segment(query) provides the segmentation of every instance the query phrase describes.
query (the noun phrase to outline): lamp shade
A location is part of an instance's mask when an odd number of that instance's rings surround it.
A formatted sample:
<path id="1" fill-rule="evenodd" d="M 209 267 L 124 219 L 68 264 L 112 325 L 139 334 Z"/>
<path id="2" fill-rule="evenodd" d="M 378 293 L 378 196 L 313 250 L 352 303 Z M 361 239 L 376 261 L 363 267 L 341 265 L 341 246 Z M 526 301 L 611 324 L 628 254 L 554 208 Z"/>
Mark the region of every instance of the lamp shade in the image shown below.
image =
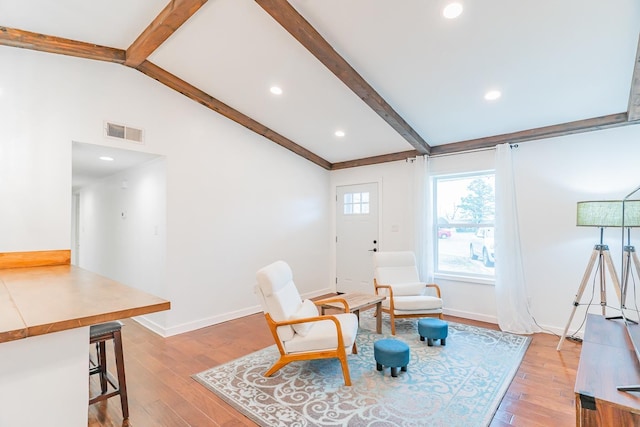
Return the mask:
<path id="1" fill-rule="evenodd" d="M 623 222 L 622 220 L 623 200 L 608 200 L 606 201 L 583 201 L 577 203 L 577 226 L 606 227 L 623 227 Z M 626 200 L 624 203 L 624 227 L 640 227 L 640 200 Z"/>

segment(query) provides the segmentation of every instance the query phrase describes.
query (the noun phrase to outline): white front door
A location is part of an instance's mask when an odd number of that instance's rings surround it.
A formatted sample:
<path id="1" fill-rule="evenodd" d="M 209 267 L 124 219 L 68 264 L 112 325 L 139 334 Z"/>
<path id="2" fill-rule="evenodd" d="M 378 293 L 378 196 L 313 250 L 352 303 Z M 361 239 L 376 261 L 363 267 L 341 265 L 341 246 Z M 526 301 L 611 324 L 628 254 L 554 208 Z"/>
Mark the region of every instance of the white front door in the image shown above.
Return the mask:
<path id="1" fill-rule="evenodd" d="M 347 186 L 337 186 L 336 191 L 337 197 L 336 212 L 336 288 L 339 293 L 358 292 L 374 293 L 373 282 L 373 267 L 372 254 L 379 249 L 378 229 L 378 183 L 367 183 Z"/>

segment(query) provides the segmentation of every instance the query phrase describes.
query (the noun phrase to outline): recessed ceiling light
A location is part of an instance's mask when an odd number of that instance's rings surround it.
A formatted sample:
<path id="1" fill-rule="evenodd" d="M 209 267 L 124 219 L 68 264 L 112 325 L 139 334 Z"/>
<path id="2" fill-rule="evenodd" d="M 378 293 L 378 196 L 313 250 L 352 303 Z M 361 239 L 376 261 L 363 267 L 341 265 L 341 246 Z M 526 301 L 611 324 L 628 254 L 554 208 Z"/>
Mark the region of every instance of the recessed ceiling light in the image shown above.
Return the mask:
<path id="1" fill-rule="evenodd" d="M 102 156 L 98 158 L 101 160 L 106 161 L 114 161 L 114 158 L 107 156 Z"/>
<path id="2" fill-rule="evenodd" d="M 283 92 L 281 88 L 277 86 L 273 86 L 270 88 L 270 92 L 275 95 L 281 95 Z"/>
<path id="3" fill-rule="evenodd" d="M 446 6 L 443 10 L 443 15 L 445 18 L 452 19 L 456 18 L 461 14 L 463 10 L 463 6 L 459 3 L 455 2 Z"/>
<path id="4" fill-rule="evenodd" d="M 335 131 L 334 135 L 338 137 L 343 137 L 345 136 L 345 132 L 341 130 L 336 130 L 338 131 Z"/>
<path id="5" fill-rule="evenodd" d="M 484 96 L 485 100 L 491 101 L 496 100 L 501 97 L 501 92 L 497 90 L 489 90 Z"/>

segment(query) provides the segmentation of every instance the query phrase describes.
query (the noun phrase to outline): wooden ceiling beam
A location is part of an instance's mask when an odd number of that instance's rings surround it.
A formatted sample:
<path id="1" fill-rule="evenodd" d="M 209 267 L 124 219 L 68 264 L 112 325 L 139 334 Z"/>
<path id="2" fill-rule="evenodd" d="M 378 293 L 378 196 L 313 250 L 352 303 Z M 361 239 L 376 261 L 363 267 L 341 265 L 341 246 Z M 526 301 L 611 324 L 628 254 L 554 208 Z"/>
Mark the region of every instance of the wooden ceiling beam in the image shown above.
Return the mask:
<path id="1" fill-rule="evenodd" d="M 640 124 L 640 121 L 628 121 L 626 112 L 604 116 L 522 131 L 440 145 L 432 147 L 431 156 L 452 154 L 492 148 L 503 143 L 517 143 L 544 139 L 617 127 Z M 408 159 L 420 155 L 417 151 L 406 151 L 331 164 L 331 170 L 335 170 Z"/>
<path id="2" fill-rule="evenodd" d="M 430 153 L 431 148 L 428 144 L 364 79 L 345 59 L 341 57 L 323 37 L 285 0 L 255 0 L 262 8 L 348 87 L 393 128 L 397 132 L 419 152 L 423 154 Z"/>
<path id="3" fill-rule="evenodd" d="M 628 108 L 626 112 L 505 134 L 463 141 L 425 148 L 370 157 L 342 162 L 331 163 L 265 126 L 160 68 L 145 60 L 134 68 L 203 105 L 314 163 L 328 170 L 335 170 L 402 160 L 424 154 L 426 150 L 431 155 L 442 155 L 495 147 L 499 144 L 524 142 L 629 125 L 640 124 L 640 39 L 639 41 Z M 0 26 L 0 45 L 96 60 L 125 64 L 127 52 L 123 50 Z M 337 71 L 346 64 L 346 74 L 355 73 L 342 81 L 361 78 L 295 10 L 280 15 L 282 3 L 286 3 L 288 9 L 293 9 L 285 0 L 255 0 L 281 23 L 295 37 L 318 45 L 314 50 L 327 57 L 326 61 L 338 58 L 334 67 Z M 207 0 L 177 0 L 170 3 L 154 22 L 177 22 L 177 16 L 182 16 L 185 22 Z M 164 30 L 151 31 L 152 23 L 131 47 L 139 55 L 152 45 L 151 52 L 161 44 L 160 35 Z M 295 29 L 296 19 L 303 20 L 303 36 L 298 37 Z M 175 16 L 159 19 L 168 10 L 174 10 Z M 337 72 L 316 55 L 332 72 Z M 359 95 L 358 89 L 346 84 Z M 147 47 L 134 47 L 139 42 L 140 46 L 147 45 Z M 374 97 L 379 95 L 371 88 Z M 295 26 L 292 30 L 288 29 L 290 24 Z"/>
<path id="4" fill-rule="evenodd" d="M 126 52 L 126 56 L 125 65 L 135 68 L 144 61 L 183 24 L 193 15 L 198 11 L 201 6 L 207 2 L 207 0 L 172 0 L 130 46 Z"/>
<path id="5" fill-rule="evenodd" d="M 412 158 L 421 155 L 417 150 L 412 150 L 408 151 L 382 155 L 348 161 L 333 163 L 331 166 L 331 170 L 336 170 L 349 168 L 384 163 Z"/>
<path id="6" fill-rule="evenodd" d="M 64 55 L 117 63 L 124 63 L 125 59 L 125 52 L 124 50 L 57 37 L 40 34 L 6 27 L 0 27 L 0 45 L 8 46 Z"/>
<path id="7" fill-rule="evenodd" d="M 144 74 L 179 92 L 193 100 L 274 142 L 323 168 L 327 170 L 331 170 L 331 163 L 258 122 L 207 94 L 150 62 L 145 60 L 135 68 Z M 56 37 L 0 26 L 0 45 L 27 49 L 103 61 L 125 64 L 126 51 L 108 47 Z"/>
<path id="8" fill-rule="evenodd" d="M 431 155 L 441 155 L 494 147 L 503 143 L 515 143 L 545 139 L 573 134 L 593 131 L 610 128 L 628 125 L 637 123 L 628 121 L 626 112 L 576 121 L 510 133 L 452 143 L 432 147 Z"/>
<path id="9" fill-rule="evenodd" d="M 640 120 L 640 36 L 637 49 L 633 72 L 627 113 L 629 122 L 630 121 Z"/>
<path id="10" fill-rule="evenodd" d="M 204 92 L 181 79 L 148 61 L 145 61 L 135 69 L 191 99 L 220 114 L 227 118 L 264 137 L 327 170 L 331 170 L 331 164 L 327 161 L 301 146 L 265 126 Z"/>

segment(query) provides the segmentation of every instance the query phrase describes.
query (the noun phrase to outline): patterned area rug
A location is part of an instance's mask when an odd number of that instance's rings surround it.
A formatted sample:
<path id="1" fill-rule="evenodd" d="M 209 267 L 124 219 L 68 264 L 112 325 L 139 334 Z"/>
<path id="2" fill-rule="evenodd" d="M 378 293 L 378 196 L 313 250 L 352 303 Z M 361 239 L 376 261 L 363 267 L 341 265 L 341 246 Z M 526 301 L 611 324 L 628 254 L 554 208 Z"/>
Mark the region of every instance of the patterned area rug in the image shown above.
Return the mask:
<path id="1" fill-rule="evenodd" d="M 388 368 L 381 372 L 377 371 L 373 353 L 373 342 L 383 338 L 390 338 L 390 334 L 376 335 L 374 320 L 369 311 L 362 312 L 357 340 L 358 354 L 348 356 L 352 383 L 351 387 L 345 387 L 339 362 L 335 359 L 303 361 L 290 363 L 268 379 L 262 375 L 279 357 L 275 345 L 195 375 L 195 379 L 261 426 L 378 426 L 488 426 L 519 366 L 531 339 L 527 337 L 450 322 L 446 346 L 428 347 L 426 341 L 420 341 L 417 331 L 417 320 L 398 320 L 396 338 L 410 345 L 410 361 L 407 372 L 398 372 L 398 377 L 392 379 Z M 386 315 L 383 324 L 383 331 L 391 330 Z"/>

